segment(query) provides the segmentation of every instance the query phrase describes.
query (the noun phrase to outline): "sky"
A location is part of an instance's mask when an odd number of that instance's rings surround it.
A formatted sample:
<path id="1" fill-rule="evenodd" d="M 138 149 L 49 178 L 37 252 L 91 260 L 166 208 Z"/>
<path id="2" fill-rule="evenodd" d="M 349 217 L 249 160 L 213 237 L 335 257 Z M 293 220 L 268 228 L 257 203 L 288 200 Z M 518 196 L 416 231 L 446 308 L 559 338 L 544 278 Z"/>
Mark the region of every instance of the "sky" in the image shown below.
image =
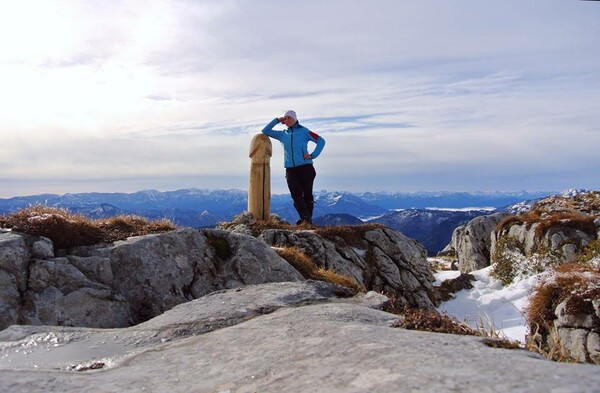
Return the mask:
<path id="1" fill-rule="evenodd" d="M 328 142 L 316 163 L 315 190 L 412 192 L 419 191 L 558 191 L 569 188 L 600 189 L 600 2 L 571 0 L 419 0 L 356 0 L 80 1 L 20 1 L 0 5 L 0 197 L 46 193 L 97 192 L 131 192 L 144 189 L 171 190 L 186 188 L 247 189 L 250 163 L 248 153 L 250 141 L 269 121 L 294 108 L 301 124 L 322 136 Z M 286 192 L 281 146 L 274 140 L 271 163 L 273 192 Z"/>

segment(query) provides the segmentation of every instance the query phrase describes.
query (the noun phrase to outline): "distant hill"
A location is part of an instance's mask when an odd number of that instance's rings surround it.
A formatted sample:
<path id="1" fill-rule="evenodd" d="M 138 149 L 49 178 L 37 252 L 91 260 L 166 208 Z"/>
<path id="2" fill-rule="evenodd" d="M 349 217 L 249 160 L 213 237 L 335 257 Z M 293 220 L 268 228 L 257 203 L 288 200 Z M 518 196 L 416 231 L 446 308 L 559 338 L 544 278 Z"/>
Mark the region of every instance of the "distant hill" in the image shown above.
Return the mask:
<path id="1" fill-rule="evenodd" d="M 347 214 L 327 214 L 322 216 L 316 217 L 313 221 L 314 224 L 320 226 L 330 226 L 353 225 L 360 225 L 365 223 L 358 218 L 354 216 Z"/>
<path id="2" fill-rule="evenodd" d="M 418 241 L 424 245 L 427 250 L 429 255 L 436 255 L 438 251 L 442 250 L 450 241 L 453 230 L 457 227 L 466 223 L 472 219 L 481 215 L 490 214 L 490 211 L 483 210 L 465 211 L 430 210 L 416 209 L 408 209 L 402 211 L 392 212 L 378 218 L 366 222 L 371 223 L 379 223 L 401 232 L 405 235 Z"/>
<path id="3" fill-rule="evenodd" d="M 115 206 L 105 203 L 103 203 L 98 205 L 85 207 L 72 207 L 68 209 L 72 212 L 80 214 L 88 217 L 94 219 L 107 218 L 122 215 L 128 215 L 133 214 L 132 212 L 120 209 Z"/>
<path id="4" fill-rule="evenodd" d="M 448 243 L 454 228 L 485 212 L 467 212 L 424 209 L 432 207 L 461 209 L 488 207 L 512 210 L 525 209 L 530 202 L 549 193 L 493 193 L 440 192 L 406 193 L 355 193 L 335 191 L 317 191 L 315 195 L 315 205 L 313 217 L 318 225 L 355 225 L 361 221 L 382 223 L 424 243 L 430 254 L 435 254 Z M 169 218 L 177 225 L 195 227 L 211 227 L 222 221 L 228 221 L 247 209 L 247 192 L 242 190 L 212 190 L 192 188 L 165 192 L 153 190 L 145 190 L 132 193 L 84 193 L 57 195 L 47 194 L 0 199 L 0 212 L 9 213 L 31 205 L 40 204 L 62 208 L 94 218 L 104 218 L 124 214 L 135 214 L 151 219 Z M 271 212 L 292 223 L 298 219 L 290 194 L 276 194 L 271 197 Z M 401 211 L 391 211 L 391 209 L 408 209 Z M 528 201 L 519 205 L 513 204 Z"/>
<path id="5" fill-rule="evenodd" d="M 531 192 L 522 191 L 518 192 L 433 192 L 399 193 L 380 192 L 374 193 L 370 192 L 355 194 L 366 202 L 380 206 L 387 209 L 415 209 L 438 208 L 474 208 L 493 207 L 497 208 L 510 205 L 524 200 L 537 199 L 545 197 L 549 195 L 555 194 L 555 192 Z"/>

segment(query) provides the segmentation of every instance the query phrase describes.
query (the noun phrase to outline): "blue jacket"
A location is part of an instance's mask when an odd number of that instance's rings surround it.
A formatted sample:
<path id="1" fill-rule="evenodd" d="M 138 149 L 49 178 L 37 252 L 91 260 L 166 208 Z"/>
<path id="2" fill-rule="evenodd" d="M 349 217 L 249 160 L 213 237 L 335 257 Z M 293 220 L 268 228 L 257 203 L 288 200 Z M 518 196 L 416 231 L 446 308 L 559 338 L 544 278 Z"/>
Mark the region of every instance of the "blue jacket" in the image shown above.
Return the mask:
<path id="1" fill-rule="evenodd" d="M 285 168 L 291 168 L 314 163 L 311 159 L 304 159 L 304 154 L 308 153 L 308 141 L 316 143 L 316 147 L 311 154 L 313 159 L 318 157 L 323 149 L 325 142 L 323 138 L 296 122 L 292 127 L 282 131 L 277 131 L 272 129 L 280 122 L 275 118 L 263 128 L 262 133 L 281 142 L 284 150 L 284 164 Z"/>

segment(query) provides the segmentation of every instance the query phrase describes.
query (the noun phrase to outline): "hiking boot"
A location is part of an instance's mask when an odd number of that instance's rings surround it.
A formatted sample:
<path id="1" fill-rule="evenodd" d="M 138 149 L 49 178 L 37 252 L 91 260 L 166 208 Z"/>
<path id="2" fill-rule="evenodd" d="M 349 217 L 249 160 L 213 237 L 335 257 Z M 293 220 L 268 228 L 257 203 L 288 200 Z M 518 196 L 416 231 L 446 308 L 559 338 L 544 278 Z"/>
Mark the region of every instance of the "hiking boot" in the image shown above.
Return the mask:
<path id="1" fill-rule="evenodd" d="M 296 224 L 297 226 L 302 227 L 309 228 L 313 226 L 312 221 L 312 220 L 301 219 L 296 222 Z"/>

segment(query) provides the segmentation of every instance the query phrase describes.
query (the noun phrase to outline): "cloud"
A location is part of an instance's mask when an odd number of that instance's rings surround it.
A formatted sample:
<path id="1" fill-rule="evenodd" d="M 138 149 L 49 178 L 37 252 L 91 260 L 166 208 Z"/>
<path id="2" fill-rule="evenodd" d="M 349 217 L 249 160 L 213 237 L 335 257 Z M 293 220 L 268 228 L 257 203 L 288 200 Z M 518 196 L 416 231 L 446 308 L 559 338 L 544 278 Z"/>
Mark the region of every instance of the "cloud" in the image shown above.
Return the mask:
<path id="1" fill-rule="evenodd" d="M 11 3 L 1 15 L 0 93 L 1 189 L 17 191 L 13 184 L 40 182 L 40 191 L 83 187 L 84 182 L 96 182 L 97 187 L 125 187 L 125 179 L 145 179 L 148 188 L 204 186 L 198 182 L 245 187 L 248 142 L 269 120 L 291 108 L 296 109 L 303 124 L 323 135 L 328 145 L 317 163 L 319 173 L 318 188 L 366 190 L 373 188 L 397 190 L 438 189 L 559 189 L 575 179 L 578 187 L 599 188 L 597 177 L 600 115 L 596 103 L 600 101 L 600 53 L 597 42 L 600 7 L 590 2 L 545 1 L 543 8 L 532 2 L 430 1 L 313 1 L 301 2 L 265 0 L 253 2 L 236 1 L 62 2 L 32 15 L 30 2 Z M 284 190 L 281 150 L 276 142 L 272 170 L 278 188 Z"/>

